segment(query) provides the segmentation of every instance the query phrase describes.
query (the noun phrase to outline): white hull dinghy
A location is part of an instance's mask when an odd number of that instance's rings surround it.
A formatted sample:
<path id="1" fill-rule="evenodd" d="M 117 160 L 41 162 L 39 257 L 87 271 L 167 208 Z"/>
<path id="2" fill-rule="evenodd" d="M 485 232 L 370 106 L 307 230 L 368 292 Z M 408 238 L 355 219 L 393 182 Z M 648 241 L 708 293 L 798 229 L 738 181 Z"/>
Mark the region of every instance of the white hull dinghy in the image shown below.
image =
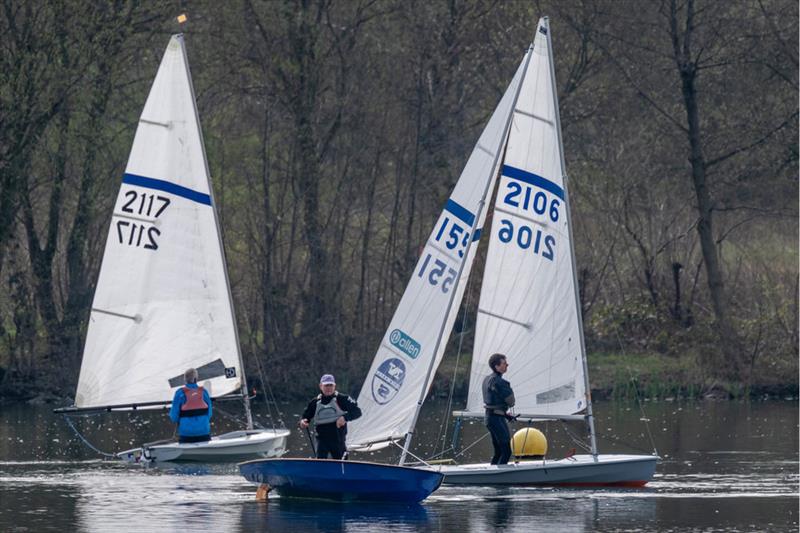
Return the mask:
<path id="1" fill-rule="evenodd" d="M 141 115 L 113 213 L 91 311 L 74 406 L 56 410 L 64 415 L 165 408 L 170 405 L 176 390 L 184 385 L 183 374 L 188 367 L 198 370 L 198 382 L 214 401 L 224 397 L 242 399 L 247 428 L 197 443 L 158 443 L 116 454 L 125 459 L 159 461 L 223 461 L 283 455 L 289 431 L 285 429 L 254 429 L 219 224 L 183 36 L 175 35 L 170 39 Z"/>
<path id="2" fill-rule="evenodd" d="M 604 486 L 642 487 L 654 476 L 657 457 L 643 455 L 599 454 L 595 457 L 589 454 L 583 454 L 557 460 L 544 460 L 524 461 L 502 465 L 491 465 L 487 463 L 445 466 L 437 467 L 433 470 L 443 473 L 447 484 L 489 485 L 515 485 Z"/>
<path id="3" fill-rule="evenodd" d="M 495 198 L 477 317 L 467 410 L 452 413 L 458 418 L 484 417 L 482 382 L 490 372 L 488 361 L 493 353 L 505 354 L 510 364 L 507 376 L 516 394 L 516 411 L 521 421 L 576 420 L 587 423 L 591 454 L 553 461 L 544 459 L 499 466 L 484 464 L 426 467 L 445 474 L 444 483 L 499 484 L 644 485 L 653 477 L 658 456 L 599 454 L 596 443 L 574 253 L 572 229 L 548 18 L 539 20 L 536 36 L 478 141 L 426 244 L 379 348 L 358 400 L 364 415 L 352 423 L 347 443 L 351 450 L 372 449 L 374 443 L 404 439 L 400 465 L 406 460 L 417 419 L 456 319 L 480 239 L 488 237 L 483 228 L 490 199 Z"/>
<path id="4" fill-rule="evenodd" d="M 287 438 L 291 432 L 287 429 L 264 429 L 262 430 L 239 430 L 212 437 L 210 441 L 195 443 L 182 443 L 170 441 L 145 444 L 141 447 L 117 453 L 118 458 L 131 462 L 178 462 L 183 461 L 206 462 L 236 462 L 259 457 L 266 458 L 279 457 L 285 453 Z"/>

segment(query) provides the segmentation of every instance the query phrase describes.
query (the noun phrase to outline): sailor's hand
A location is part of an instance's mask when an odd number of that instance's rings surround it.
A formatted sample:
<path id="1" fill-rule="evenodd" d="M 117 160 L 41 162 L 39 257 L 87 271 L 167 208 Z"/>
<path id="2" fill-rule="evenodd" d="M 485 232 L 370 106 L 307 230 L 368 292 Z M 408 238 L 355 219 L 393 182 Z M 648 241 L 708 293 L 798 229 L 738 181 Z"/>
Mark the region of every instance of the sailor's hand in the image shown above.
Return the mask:
<path id="1" fill-rule="evenodd" d="M 306 419 L 302 419 L 299 421 L 299 425 L 301 429 L 305 429 L 309 427 L 309 421 Z"/>
<path id="2" fill-rule="evenodd" d="M 519 415 L 514 415 L 510 413 L 506 413 L 505 416 L 508 421 L 515 422 L 517 419 Z"/>
<path id="3" fill-rule="evenodd" d="M 344 416 L 340 416 L 336 421 L 336 424 L 337 428 L 342 428 L 346 423 Z"/>

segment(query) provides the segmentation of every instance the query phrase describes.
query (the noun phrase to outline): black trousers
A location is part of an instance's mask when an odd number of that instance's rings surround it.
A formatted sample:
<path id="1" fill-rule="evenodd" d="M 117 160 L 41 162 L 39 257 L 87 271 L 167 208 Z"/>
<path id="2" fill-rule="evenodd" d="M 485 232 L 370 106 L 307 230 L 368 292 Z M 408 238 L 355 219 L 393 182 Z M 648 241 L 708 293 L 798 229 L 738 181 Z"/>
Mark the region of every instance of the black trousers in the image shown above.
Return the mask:
<path id="1" fill-rule="evenodd" d="M 346 451 L 346 445 L 345 441 L 337 436 L 333 437 L 322 437 L 317 434 L 316 443 L 316 457 L 320 459 L 326 459 L 330 457 L 332 459 L 342 459 Z"/>
<path id="2" fill-rule="evenodd" d="M 491 460 L 491 464 L 508 464 L 511 454 L 511 447 L 510 443 L 511 437 L 510 432 L 506 418 L 502 415 L 492 414 L 487 414 L 485 418 L 485 423 L 490 433 L 494 450 L 494 454 Z"/>

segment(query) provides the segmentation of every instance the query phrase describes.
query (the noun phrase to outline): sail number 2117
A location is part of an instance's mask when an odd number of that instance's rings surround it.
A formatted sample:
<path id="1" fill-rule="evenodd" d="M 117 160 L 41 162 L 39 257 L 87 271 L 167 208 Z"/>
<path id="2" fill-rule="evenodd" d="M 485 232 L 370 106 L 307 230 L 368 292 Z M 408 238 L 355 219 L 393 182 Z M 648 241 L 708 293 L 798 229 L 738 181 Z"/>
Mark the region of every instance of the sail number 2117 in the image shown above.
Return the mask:
<path id="1" fill-rule="evenodd" d="M 158 250 L 157 238 L 162 234 L 159 229 L 152 225 L 133 222 L 126 220 L 117 220 L 116 225 L 119 243 L 151 250 Z M 151 216 L 157 219 L 170 204 L 170 199 L 163 196 L 128 190 L 125 194 L 125 201 L 121 208 L 124 213 L 135 215 Z"/>

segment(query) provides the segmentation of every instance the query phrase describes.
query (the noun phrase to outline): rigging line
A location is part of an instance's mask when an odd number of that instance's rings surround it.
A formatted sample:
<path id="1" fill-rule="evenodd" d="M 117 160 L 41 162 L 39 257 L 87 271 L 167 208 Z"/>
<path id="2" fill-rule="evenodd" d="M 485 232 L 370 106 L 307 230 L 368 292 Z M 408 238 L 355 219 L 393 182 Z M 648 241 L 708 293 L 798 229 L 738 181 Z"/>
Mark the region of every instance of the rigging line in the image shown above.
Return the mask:
<path id="1" fill-rule="evenodd" d="M 584 450 L 591 452 L 591 447 L 584 443 L 582 438 L 572 432 L 567 424 L 563 421 L 561 421 L 563 431 L 573 440 L 571 441 Z"/>
<path id="2" fill-rule="evenodd" d="M 269 418 L 272 423 L 272 429 L 275 429 L 275 422 L 277 421 L 281 427 L 285 427 L 285 424 L 281 417 L 281 413 L 270 384 L 267 380 L 264 373 L 262 364 L 258 354 L 254 354 L 254 357 L 259 374 L 262 386 L 267 389 L 264 394 Z M 276 415 L 274 418 L 272 414 L 272 404 L 274 404 Z"/>
<path id="3" fill-rule="evenodd" d="M 640 396 L 637 385 L 630 367 L 626 365 L 626 370 L 628 371 L 630 380 L 634 387 L 636 401 L 639 407 L 641 416 L 640 419 L 645 422 L 645 426 L 654 454 L 658 456 L 657 448 L 650 428 L 649 419 L 646 415 Z M 619 329 L 618 326 L 615 330 L 615 334 L 620 345 L 623 357 L 627 360 L 627 355 L 619 333 Z"/>
<path id="4" fill-rule="evenodd" d="M 405 453 L 409 455 L 413 458 L 417 460 L 419 462 L 429 467 L 433 466 L 421 458 L 417 456 L 408 450 L 406 450 L 404 446 L 399 445 L 396 441 L 392 440 L 393 441 L 390 441 L 392 445 L 396 446 L 401 449 Z"/>
<path id="5" fill-rule="evenodd" d="M 430 461 L 435 460 L 440 457 L 444 456 L 447 452 L 454 451 L 455 451 L 453 447 L 451 446 L 446 449 L 444 449 L 439 453 L 437 453 L 431 456 L 426 460 Z"/>
<path id="6" fill-rule="evenodd" d="M 467 313 L 470 303 L 471 295 L 470 290 L 472 282 L 472 276 L 470 276 L 464 289 L 465 297 L 462 304 L 464 309 L 462 316 L 461 331 L 459 335 L 459 341 L 456 359 L 456 363 L 452 375 L 447 406 L 444 416 L 445 423 L 440 428 L 440 432 L 436 442 L 442 441 L 442 455 L 445 451 L 446 441 L 446 437 L 449 426 L 449 421 L 452 405 L 457 374 L 458 372 L 467 322 Z"/>
<path id="7" fill-rule="evenodd" d="M 487 431 L 486 433 L 484 433 L 482 437 L 481 437 L 461 451 L 457 453 L 453 456 L 453 459 L 462 455 L 470 449 L 476 445 L 490 435 Z"/>
<path id="8" fill-rule="evenodd" d="M 233 414 L 216 406 L 214 408 L 214 412 L 220 414 L 236 423 L 240 425 L 246 421 L 238 415 Z"/>
<path id="9" fill-rule="evenodd" d="M 78 438 L 88 447 L 98 454 L 107 458 L 115 458 L 118 457 L 114 454 L 105 452 L 100 450 L 90 443 L 77 429 L 68 415 L 64 414 L 64 418 L 67 424 L 73 431 Z"/>
<path id="10" fill-rule="evenodd" d="M 599 434 L 595 436 L 600 440 L 607 442 L 614 443 L 620 443 L 634 450 L 642 452 L 647 454 L 648 453 L 656 453 L 650 450 L 647 450 L 641 447 L 633 445 L 626 441 L 625 441 L 618 437 L 612 436 L 604 436 Z"/>

